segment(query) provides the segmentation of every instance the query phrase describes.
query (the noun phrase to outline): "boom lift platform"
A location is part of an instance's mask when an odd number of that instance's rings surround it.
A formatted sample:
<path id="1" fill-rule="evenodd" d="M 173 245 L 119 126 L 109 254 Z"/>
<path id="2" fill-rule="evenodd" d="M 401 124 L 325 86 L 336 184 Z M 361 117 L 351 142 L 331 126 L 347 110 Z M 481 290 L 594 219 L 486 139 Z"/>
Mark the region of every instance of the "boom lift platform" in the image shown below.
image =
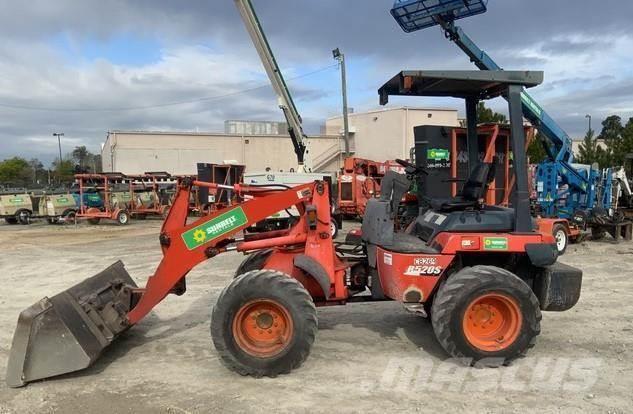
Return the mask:
<path id="1" fill-rule="evenodd" d="M 187 224 L 189 199 L 193 185 L 214 189 L 219 185 L 183 179 L 159 236 L 163 258 L 143 289 L 136 286 L 121 262 L 58 295 L 40 300 L 20 314 L 11 349 L 6 377 L 8 385 L 16 388 L 29 382 L 86 368 L 123 332 L 140 321 L 169 294 L 184 295 L 186 276 L 194 266 L 228 251 L 250 253 L 237 270 L 235 279 L 222 291 L 212 311 L 211 336 L 222 363 L 241 375 L 272 376 L 290 372 L 308 358 L 318 326 L 315 306 L 340 305 L 351 302 L 393 300 L 400 302 L 410 311 L 430 317 L 436 337 L 448 354 L 470 364 L 498 366 L 524 354 L 534 343 L 540 331 L 541 311 L 562 311 L 571 308 L 579 300 L 582 271 L 557 262 L 553 236 L 535 231 L 530 217 L 525 152 L 515 152 L 516 192 L 515 210 L 487 205 L 482 201 L 490 181 L 492 164 L 478 162 L 477 156 L 469 158 L 472 172 L 459 196 L 445 200 L 431 200 L 431 208 L 418 217 L 407 233 L 393 230 L 399 203 L 413 180 L 427 172 L 406 161 L 399 160 L 407 175 L 389 172 L 383 180 L 381 198 L 368 200 L 362 230 L 346 244 L 334 243 L 330 233 L 330 194 L 323 180 L 290 188 L 259 187 L 237 184 L 232 189 L 246 200 Z M 521 88 L 538 85 L 543 77 L 541 72 L 402 72 L 380 90 L 383 103 L 392 94 L 486 99 L 506 95 L 509 101 L 513 148 L 525 147 L 520 98 Z M 276 212 L 294 206 L 301 213 L 298 222 L 287 230 L 248 235 L 242 230 Z"/>
<path id="2" fill-rule="evenodd" d="M 571 139 L 555 121 L 524 89 L 521 93 L 523 114 L 541 134 L 544 139 L 542 143 L 548 159 L 537 166 L 537 199 L 542 217 L 559 219 L 551 229 L 561 243 L 560 253 L 565 251 L 567 238 L 577 239 L 582 236 L 584 229 L 591 228 L 594 223 L 603 226 L 613 221 L 614 217 L 611 204 L 612 181 L 610 168 L 602 171 L 595 167 L 575 164 Z M 481 71 L 495 71 L 502 70 L 498 64 L 455 24 L 456 20 L 486 13 L 488 0 L 395 0 L 391 13 L 402 29 L 408 33 L 435 26 L 441 26 L 446 38 L 455 43 Z M 472 120 L 476 111 L 476 102 L 468 98 L 466 106 L 468 117 Z M 568 234 L 562 234 L 562 229 L 568 229 Z"/>

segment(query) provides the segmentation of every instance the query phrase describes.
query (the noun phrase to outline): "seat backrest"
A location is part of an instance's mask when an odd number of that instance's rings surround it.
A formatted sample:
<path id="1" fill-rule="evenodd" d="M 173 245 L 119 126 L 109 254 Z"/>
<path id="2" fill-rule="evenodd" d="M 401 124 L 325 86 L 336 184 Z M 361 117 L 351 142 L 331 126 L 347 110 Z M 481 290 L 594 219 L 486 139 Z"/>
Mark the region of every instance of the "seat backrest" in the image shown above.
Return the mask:
<path id="1" fill-rule="evenodd" d="M 381 189 L 380 200 L 385 201 L 390 203 L 392 219 L 398 211 L 398 207 L 404 195 L 409 189 L 411 185 L 411 181 L 404 175 L 391 170 L 386 173 L 381 182 Z"/>
<path id="2" fill-rule="evenodd" d="M 483 198 L 490 184 L 494 179 L 496 175 L 496 163 L 494 159 L 492 163 L 481 163 L 477 165 L 470 175 L 462 190 L 461 196 L 466 200 L 473 201 L 477 201 L 482 198 Z"/>

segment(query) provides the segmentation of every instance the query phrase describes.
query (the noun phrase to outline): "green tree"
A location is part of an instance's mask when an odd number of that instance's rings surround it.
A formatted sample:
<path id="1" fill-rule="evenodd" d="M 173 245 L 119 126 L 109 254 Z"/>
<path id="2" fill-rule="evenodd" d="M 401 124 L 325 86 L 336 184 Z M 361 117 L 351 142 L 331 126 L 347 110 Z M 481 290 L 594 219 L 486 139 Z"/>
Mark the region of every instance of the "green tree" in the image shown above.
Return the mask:
<path id="1" fill-rule="evenodd" d="M 88 161 L 92 159 L 92 155 L 85 146 L 78 146 L 73 149 L 72 153 L 72 157 L 77 163 L 81 167 L 88 166 Z"/>
<path id="2" fill-rule="evenodd" d="M 624 158 L 624 141 L 623 134 L 625 129 L 622 125 L 622 121 L 620 117 L 616 115 L 611 115 L 602 122 L 602 130 L 598 138 L 604 140 L 606 148 L 601 156 L 604 158 L 602 167 L 607 167 L 617 165 L 622 165 Z"/>
<path id="3" fill-rule="evenodd" d="M 28 161 L 20 157 L 14 157 L 0 162 L 0 183 L 10 186 L 26 186 L 32 179 L 31 168 Z"/>
<path id="4" fill-rule="evenodd" d="M 546 159 L 547 155 L 545 150 L 543 146 L 543 140 L 544 138 L 540 132 L 539 132 L 533 140 L 529 143 L 527 150 L 527 154 L 529 158 L 529 163 L 536 164 L 540 163 Z"/>
<path id="5" fill-rule="evenodd" d="M 633 116 L 628 121 L 623 130 L 622 135 L 623 140 L 622 145 L 622 149 L 623 155 L 625 158 L 627 154 L 633 154 Z M 619 166 L 624 164 L 618 164 Z"/>
<path id="6" fill-rule="evenodd" d="M 28 161 L 31 170 L 32 184 L 43 184 L 47 182 L 48 176 L 48 171 L 44 167 L 42 162 L 38 158 L 34 158 Z"/>
<path id="7" fill-rule="evenodd" d="M 579 147 L 579 151 L 577 155 L 577 159 L 578 163 L 590 165 L 596 162 L 599 162 L 598 155 L 598 148 L 599 148 L 597 139 L 594 135 L 594 130 L 589 130 L 585 136 L 582 143 Z"/>
<path id="8" fill-rule="evenodd" d="M 478 123 L 503 123 L 501 124 L 507 123 L 507 117 L 504 115 L 496 112 L 491 109 L 486 107 L 484 102 L 479 102 L 477 109 L 477 117 Z"/>
<path id="9" fill-rule="evenodd" d="M 54 171 L 54 180 L 59 184 L 63 184 L 72 182 L 74 178 L 74 169 L 75 165 L 73 161 L 69 156 L 60 163 L 58 158 L 53 162 L 51 167 Z"/>

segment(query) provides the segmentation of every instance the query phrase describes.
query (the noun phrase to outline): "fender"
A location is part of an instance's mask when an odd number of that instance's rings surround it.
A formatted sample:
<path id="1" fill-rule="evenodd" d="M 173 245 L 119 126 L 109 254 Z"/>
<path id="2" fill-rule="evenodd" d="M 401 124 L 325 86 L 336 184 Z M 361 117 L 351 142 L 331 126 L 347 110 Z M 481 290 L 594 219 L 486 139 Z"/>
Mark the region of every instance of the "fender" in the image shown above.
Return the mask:
<path id="1" fill-rule="evenodd" d="M 313 278 L 321 287 L 327 301 L 329 300 L 330 294 L 330 279 L 324 268 L 313 258 L 305 255 L 298 255 L 294 257 L 293 262 L 294 266 L 300 269 Z"/>

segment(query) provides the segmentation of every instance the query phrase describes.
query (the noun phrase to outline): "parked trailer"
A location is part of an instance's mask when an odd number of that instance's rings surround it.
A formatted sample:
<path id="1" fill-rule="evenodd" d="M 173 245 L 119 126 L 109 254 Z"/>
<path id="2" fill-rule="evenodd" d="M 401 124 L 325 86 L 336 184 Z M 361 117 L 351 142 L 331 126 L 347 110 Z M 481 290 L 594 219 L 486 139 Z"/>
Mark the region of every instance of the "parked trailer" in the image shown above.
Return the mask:
<path id="1" fill-rule="evenodd" d="M 337 178 L 338 194 L 338 207 L 341 213 L 346 217 L 363 217 L 368 199 L 380 197 L 380 188 L 382 179 L 388 171 L 392 171 L 404 173 L 404 168 L 394 161 L 379 162 L 355 157 L 349 157 L 344 160 L 344 165 L 340 173 Z"/>
<path id="2" fill-rule="evenodd" d="M 147 172 L 141 175 L 128 176 L 129 180 L 129 187 L 130 201 L 127 207 L 133 218 L 143 219 L 149 216 L 157 216 L 163 218 L 167 217 L 171 204 L 171 198 L 167 188 L 175 188 L 178 179 L 172 177 L 168 172 Z"/>
<path id="3" fill-rule="evenodd" d="M 74 221 L 78 208 L 74 197 L 69 193 L 65 193 L 61 194 L 44 194 L 39 201 L 38 212 L 40 217 L 45 217 L 49 224 L 57 224 Z"/>
<path id="4" fill-rule="evenodd" d="M 76 174 L 75 177 L 78 187 L 78 192 L 79 208 L 75 218 L 80 219 L 86 219 L 89 223 L 94 225 L 99 224 L 102 219 L 113 220 L 121 225 L 125 225 L 129 223 L 130 214 L 127 209 L 116 206 L 112 203 L 112 193 L 117 184 L 125 184 L 129 183 L 129 179 L 124 174 L 118 173 L 104 173 L 100 174 Z M 91 207 L 87 200 L 86 194 L 93 194 L 86 191 L 96 191 L 102 198 L 102 207 Z"/>
<path id="5" fill-rule="evenodd" d="M 4 219 L 7 224 L 29 224 L 33 213 L 33 206 L 31 196 L 25 192 L 14 192 L 16 193 L 0 194 L 0 218 Z"/>

